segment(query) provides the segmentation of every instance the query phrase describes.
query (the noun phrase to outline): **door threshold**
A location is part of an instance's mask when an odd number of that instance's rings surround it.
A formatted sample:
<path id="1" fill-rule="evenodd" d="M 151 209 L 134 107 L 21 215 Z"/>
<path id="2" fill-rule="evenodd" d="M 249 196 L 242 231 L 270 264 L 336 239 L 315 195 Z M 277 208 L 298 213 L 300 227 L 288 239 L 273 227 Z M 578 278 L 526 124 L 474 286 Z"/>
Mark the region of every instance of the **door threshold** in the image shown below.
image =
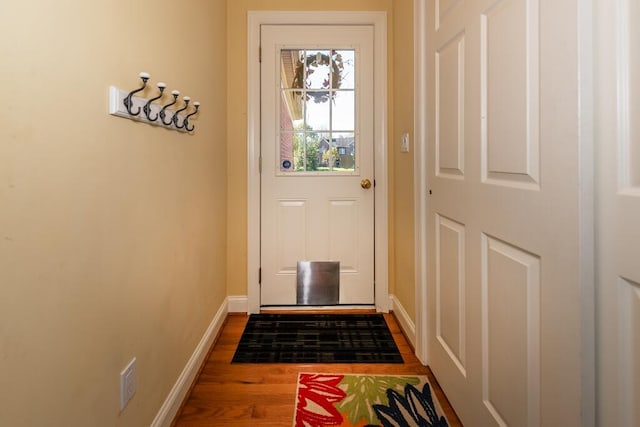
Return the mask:
<path id="1" fill-rule="evenodd" d="M 260 312 L 263 313 L 272 313 L 295 312 L 299 313 L 303 312 L 310 313 L 317 313 L 321 312 L 325 313 L 332 312 L 336 312 L 348 314 L 357 313 L 376 313 L 376 309 L 375 305 L 343 305 L 337 306 L 275 306 L 261 307 Z"/>

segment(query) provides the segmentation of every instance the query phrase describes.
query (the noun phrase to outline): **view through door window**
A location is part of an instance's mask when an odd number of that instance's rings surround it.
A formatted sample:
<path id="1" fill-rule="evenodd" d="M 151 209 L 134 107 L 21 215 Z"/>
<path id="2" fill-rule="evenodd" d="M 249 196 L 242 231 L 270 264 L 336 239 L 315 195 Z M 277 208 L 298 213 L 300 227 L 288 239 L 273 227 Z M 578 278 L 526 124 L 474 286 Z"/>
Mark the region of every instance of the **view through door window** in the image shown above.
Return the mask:
<path id="1" fill-rule="evenodd" d="M 357 163 L 355 109 L 355 50 L 341 49 L 312 50 L 298 49 L 284 49 L 280 51 L 281 79 L 281 97 L 279 134 L 280 142 L 279 165 L 276 169 L 282 174 L 318 173 L 355 174 L 358 170 Z"/>

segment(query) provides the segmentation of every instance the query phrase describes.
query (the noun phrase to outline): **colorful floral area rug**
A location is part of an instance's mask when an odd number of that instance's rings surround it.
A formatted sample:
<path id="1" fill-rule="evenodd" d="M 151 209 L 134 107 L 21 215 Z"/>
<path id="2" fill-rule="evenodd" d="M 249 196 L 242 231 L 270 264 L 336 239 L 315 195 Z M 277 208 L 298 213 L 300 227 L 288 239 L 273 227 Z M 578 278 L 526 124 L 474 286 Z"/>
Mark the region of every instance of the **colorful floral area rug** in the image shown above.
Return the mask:
<path id="1" fill-rule="evenodd" d="M 294 423 L 294 427 L 348 426 L 353 427 L 386 426 L 403 427 L 438 427 L 449 426 L 441 407 L 431 389 L 427 376 L 365 375 L 347 374 L 343 375 L 333 374 L 300 373 L 298 377 Z"/>

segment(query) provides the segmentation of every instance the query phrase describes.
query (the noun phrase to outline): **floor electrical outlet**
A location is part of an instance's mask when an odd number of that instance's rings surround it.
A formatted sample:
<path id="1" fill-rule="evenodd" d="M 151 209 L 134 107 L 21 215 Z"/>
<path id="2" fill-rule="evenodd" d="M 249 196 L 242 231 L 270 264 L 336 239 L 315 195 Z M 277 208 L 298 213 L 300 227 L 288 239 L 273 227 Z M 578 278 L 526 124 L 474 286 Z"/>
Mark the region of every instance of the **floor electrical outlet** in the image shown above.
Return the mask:
<path id="1" fill-rule="evenodd" d="M 136 358 L 134 357 L 129 363 L 125 369 L 120 373 L 120 410 L 122 411 L 126 406 L 129 401 L 134 395 L 136 391 L 137 384 Z"/>

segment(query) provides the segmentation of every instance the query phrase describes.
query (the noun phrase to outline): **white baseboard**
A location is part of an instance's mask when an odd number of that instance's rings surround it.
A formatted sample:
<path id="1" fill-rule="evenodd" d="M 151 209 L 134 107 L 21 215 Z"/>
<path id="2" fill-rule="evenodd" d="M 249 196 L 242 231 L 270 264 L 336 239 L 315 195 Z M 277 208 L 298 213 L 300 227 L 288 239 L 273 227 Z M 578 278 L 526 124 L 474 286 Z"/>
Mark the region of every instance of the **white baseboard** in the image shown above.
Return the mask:
<path id="1" fill-rule="evenodd" d="M 405 335 L 409 341 L 412 347 L 415 348 L 416 339 L 416 335 L 415 324 L 399 301 L 393 294 L 389 296 L 390 307 L 398 321 Z"/>
<path id="2" fill-rule="evenodd" d="M 240 295 L 236 296 L 227 296 L 228 306 L 228 311 L 231 313 L 248 313 L 248 297 L 245 295 Z"/>
<path id="3" fill-rule="evenodd" d="M 150 427 L 169 427 L 177 413 L 204 361 L 212 344 L 222 327 L 229 311 L 229 302 L 225 300 L 208 327 L 192 355 L 184 368 L 152 423 Z"/>

